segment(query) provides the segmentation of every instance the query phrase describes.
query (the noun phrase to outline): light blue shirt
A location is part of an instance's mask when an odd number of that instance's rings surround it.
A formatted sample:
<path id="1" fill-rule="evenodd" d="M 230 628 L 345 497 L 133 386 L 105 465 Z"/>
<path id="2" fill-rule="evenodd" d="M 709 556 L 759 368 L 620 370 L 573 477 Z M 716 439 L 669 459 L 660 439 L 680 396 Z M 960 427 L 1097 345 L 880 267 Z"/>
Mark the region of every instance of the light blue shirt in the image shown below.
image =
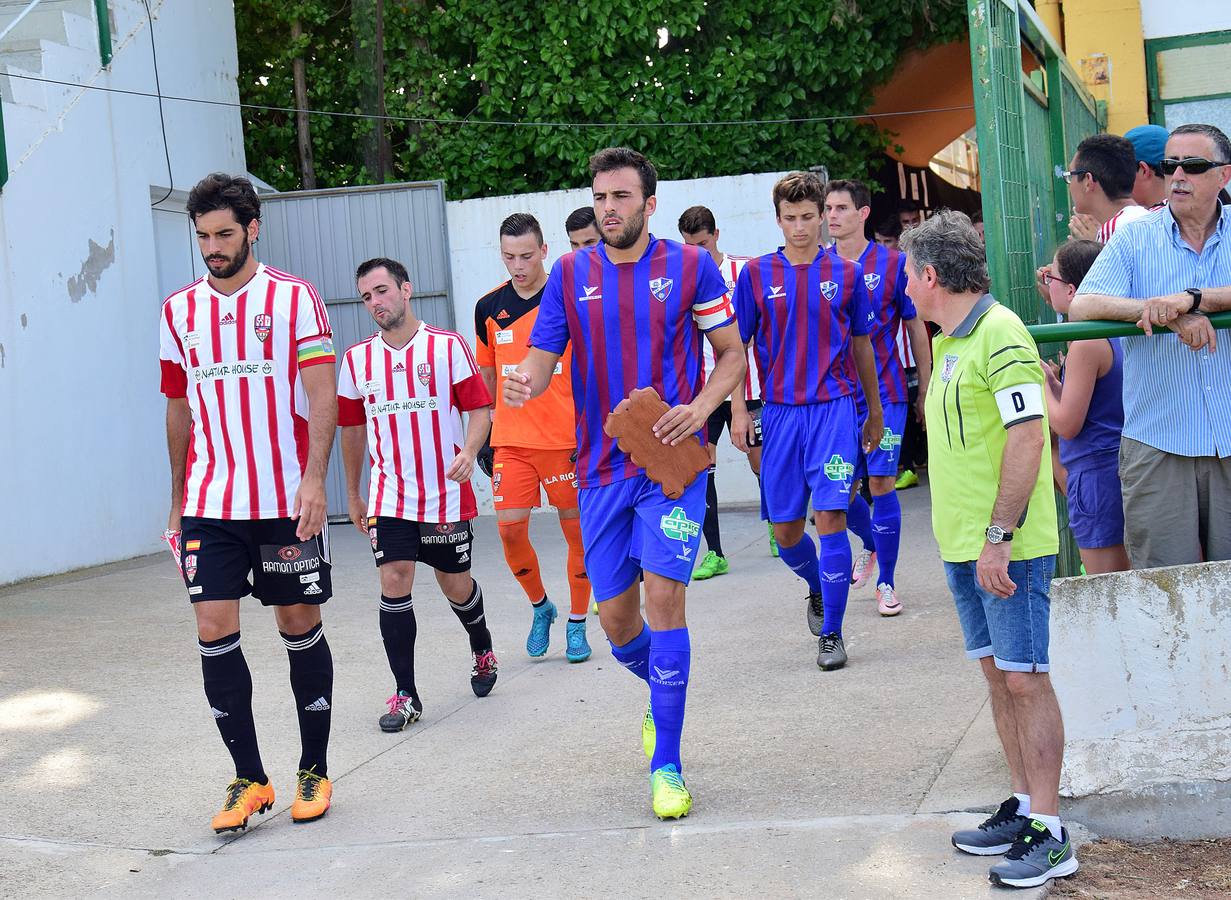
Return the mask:
<path id="1" fill-rule="evenodd" d="M 1231 330 L 1219 329 L 1217 352 L 1189 350 L 1173 332 L 1155 330 L 1154 337 L 1140 336 L 1123 337 L 1124 436 L 1175 455 L 1231 457 Z M 1199 254 L 1185 241 L 1168 206 L 1117 229 L 1079 286 L 1078 294 L 1099 294 L 1136 299 L 1179 293 L 1188 288 L 1231 287 L 1231 207 L 1220 206 L 1215 230 Z"/>

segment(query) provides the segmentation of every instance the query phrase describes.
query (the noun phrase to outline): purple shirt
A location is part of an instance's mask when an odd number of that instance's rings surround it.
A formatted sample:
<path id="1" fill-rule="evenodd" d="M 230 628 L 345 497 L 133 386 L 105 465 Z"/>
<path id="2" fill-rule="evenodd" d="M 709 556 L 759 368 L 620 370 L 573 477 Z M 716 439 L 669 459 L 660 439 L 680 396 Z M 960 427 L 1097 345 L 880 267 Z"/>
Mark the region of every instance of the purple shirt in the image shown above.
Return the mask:
<path id="1" fill-rule="evenodd" d="M 882 404 L 908 402 L 906 378 L 896 343 L 901 321 L 915 319 L 917 314 L 912 302 L 906 293 L 905 255 L 871 241 L 859 259 L 864 272 L 864 282 L 875 321 L 869 336 L 875 356 Z"/>

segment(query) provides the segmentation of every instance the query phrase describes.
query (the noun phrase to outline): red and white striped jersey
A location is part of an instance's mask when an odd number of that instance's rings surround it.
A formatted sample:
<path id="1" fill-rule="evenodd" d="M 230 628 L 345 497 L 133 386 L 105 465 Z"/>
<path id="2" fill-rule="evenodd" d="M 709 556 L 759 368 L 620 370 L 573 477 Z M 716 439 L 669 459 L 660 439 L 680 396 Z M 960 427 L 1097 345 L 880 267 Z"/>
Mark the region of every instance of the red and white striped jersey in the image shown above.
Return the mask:
<path id="1" fill-rule="evenodd" d="M 196 517 L 245 520 L 290 517 L 308 455 L 308 400 L 299 374 L 304 367 L 334 363 L 332 335 L 324 303 L 309 282 L 260 264 L 250 282 L 229 296 L 216 292 L 204 277 L 164 300 L 160 325 L 161 391 L 169 398 L 187 398 L 193 421 L 186 466 L 183 514 Z"/>
<path id="2" fill-rule="evenodd" d="M 1151 210 L 1141 206 L 1134 204 L 1123 208 L 1114 215 L 1100 227 L 1097 238 L 1099 243 L 1106 244 L 1111 238 L 1117 228 L 1125 225 L 1148 214 Z"/>
<path id="3" fill-rule="evenodd" d="M 339 426 L 366 425 L 371 472 L 367 515 L 391 517 L 425 523 L 445 523 L 473 519 L 478 512 L 472 485 L 447 479 L 445 473 L 465 441 L 461 413 L 491 406 L 493 402 L 466 341 L 458 334 L 421 324 L 408 343 L 400 349 L 389 346 L 379 333 L 349 348 L 340 362 L 338 384 Z"/>
<path id="4" fill-rule="evenodd" d="M 734 288 L 740 272 L 750 258 L 724 255 L 719 268 L 727 288 L 726 300 L 731 301 Z M 744 383 L 744 400 L 755 400 L 760 398 L 760 381 L 753 352 L 746 352 L 748 368 Z M 707 340 L 702 340 L 705 379 L 708 380 L 716 364 L 716 358 L 712 347 Z"/>
<path id="5" fill-rule="evenodd" d="M 913 354 L 907 329 L 907 320 L 901 320 L 896 338 L 896 346 L 899 359 L 904 370 L 916 367 L 916 362 Z"/>

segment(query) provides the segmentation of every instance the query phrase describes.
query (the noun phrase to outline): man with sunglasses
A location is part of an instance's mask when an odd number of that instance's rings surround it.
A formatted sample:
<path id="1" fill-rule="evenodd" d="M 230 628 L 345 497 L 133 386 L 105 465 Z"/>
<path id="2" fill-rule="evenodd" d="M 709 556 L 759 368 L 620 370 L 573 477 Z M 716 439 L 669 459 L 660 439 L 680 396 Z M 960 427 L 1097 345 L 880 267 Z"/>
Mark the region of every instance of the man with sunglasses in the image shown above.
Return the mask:
<path id="1" fill-rule="evenodd" d="M 1167 179 L 1167 205 L 1119 230 L 1084 278 L 1069 313 L 1073 320 L 1106 319 L 1135 322 L 1145 334 L 1124 339 L 1124 425 L 1120 453 L 1120 472 L 1125 515 L 1125 542 L 1134 568 L 1176 565 L 1207 560 L 1231 559 L 1231 353 L 1231 330 L 1215 331 L 1206 315 L 1231 309 L 1231 206 L 1224 206 L 1218 195 L 1231 179 L 1231 141 L 1215 126 L 1195 124 L 1178 127 L 1170 136 L 1160 165 Z"/>

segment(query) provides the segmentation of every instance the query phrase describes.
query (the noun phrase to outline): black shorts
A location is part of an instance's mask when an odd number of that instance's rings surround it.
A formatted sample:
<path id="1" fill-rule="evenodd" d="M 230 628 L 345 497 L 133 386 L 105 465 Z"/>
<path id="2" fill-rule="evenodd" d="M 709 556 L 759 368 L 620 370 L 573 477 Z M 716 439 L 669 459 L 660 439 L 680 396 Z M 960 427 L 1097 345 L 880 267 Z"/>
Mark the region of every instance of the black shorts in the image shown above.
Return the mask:
<path id="1" fill-rule="evenodd" d="M 708 443 L 716 445 L 723 432 L 724 427 L 729 431 L 732 418 L 732 404 L 730 400 L 724 400 L 707 419 Z M 754 423 L 754 438 L 750 443 L 750 447 L 760 446 L 762 442 L 761 427 L 761 412 L 762 400 L 748 400 L 746 404 L 750 415 Z"/>
<path id="2" fill-rule="evenodd" d="M 368 530 L 375 561 L 378 567 L 387 562 L 404 561 L 420 562 L 442 573 L 467 573 L 471 567 L 471 546 L 473 538 L 470 521 L 451 523 L 423 523 L 391 517 L 368 517 Z"/>
<path id="3" fill-rule="evenodd" d="M 184 517 L 181 524 L 181 566 L 190 601 L 236 599 L 252 594 L 265 605 L 322 604 L 332 596 L 328 526 L 317 536 L 301 543 L 295 533 L 298 523 L 291 519 L 231 520 Z"/>

